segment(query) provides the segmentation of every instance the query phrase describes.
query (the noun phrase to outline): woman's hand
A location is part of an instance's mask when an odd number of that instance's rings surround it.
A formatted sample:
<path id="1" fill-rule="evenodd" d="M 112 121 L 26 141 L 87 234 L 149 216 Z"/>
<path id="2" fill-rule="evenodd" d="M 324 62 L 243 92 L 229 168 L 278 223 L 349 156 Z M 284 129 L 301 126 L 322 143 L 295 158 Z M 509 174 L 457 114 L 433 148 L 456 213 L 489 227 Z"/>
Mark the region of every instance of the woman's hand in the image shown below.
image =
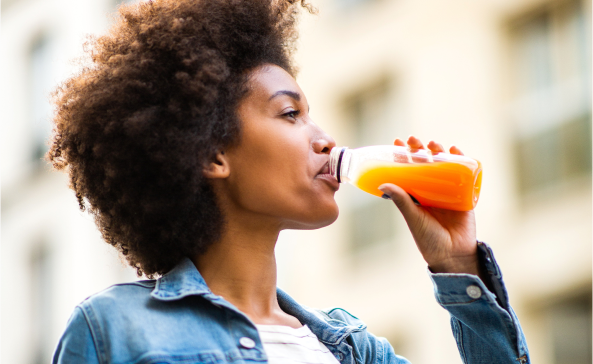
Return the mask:
<path id="1" fill-rule="evenodd" d="M 475 219 L 473 211 L 462 212 L 429 207 L 416 206 L 412 199 L 402 188 L 392 184 L 383 184 L 378 188 L 390 197 L 401 212 L 407 223 L 417 246 L 431 270 L 436 273 L 467 273 L 479 275 Z M 426 149 L 419 139 L 412 136 L 407 141 L 408 148 L 413 149 Z M 432 141 L 426 146 L 433 154 L 446 152 L 441 144 Z M 453 145 L 449 150 L 451 154 L 463 155 L 461 151 Z M 402 140 L 396 139 L 394 144 L 398 146 L 407 146 Z"/>

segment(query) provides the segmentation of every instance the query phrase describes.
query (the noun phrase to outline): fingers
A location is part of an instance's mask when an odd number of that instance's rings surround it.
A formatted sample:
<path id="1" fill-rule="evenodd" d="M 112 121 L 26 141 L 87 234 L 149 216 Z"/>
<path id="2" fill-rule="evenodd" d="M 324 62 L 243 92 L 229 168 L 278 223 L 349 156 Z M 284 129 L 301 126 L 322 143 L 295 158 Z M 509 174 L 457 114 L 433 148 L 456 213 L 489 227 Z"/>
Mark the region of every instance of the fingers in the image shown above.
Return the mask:
<path id="1" fill-rule="evenodd" d="M 451 146 L 449 150 L 451 154 L 462 155 L 464 155 L 460 149 L 455 146 Z"/>
<path id="2" fill-rule="evenodd" d="M 434 154 L 445 152 L 445 150 L 443 146 L 441 144 L 434 141 L 430 141 L 427 145 L 428 149 Z"/>
<path id="3" fill-rule="evenodd" d="M 402 140 L 398 138 L 395 138 L 394 145 L 399 146 L 409 146 L 410 149 L 425 149 L 425 147 L 421 141 L 417 138 L 413 136 L 410 136 L 406 143 Z M 434 154 L 441 153 L 445 152 L 445 149 L 442 144 L 438 143 L 434 141 L 430 141 L 427 145 L 428 149 Z M 462 151 L 456 146 L 451 146 L 448 151 L 452 154 L 460 155 L 464 155 Z"/>
<path id="4" fill-rule="evenodd" d="M 424 146 L 421 141 L 417 138 L 413 136 L 410 136 L 407 141 L 408 146 L 412 149 L 425 149 Z"/>
<path id="5" fill-rule="evenodd" d="M 397 138 L 396 138 L 394 142 L 394 145 L 399 146 L 405 146 L 405 144 L 401 139 Z"/>
<path id="6" fill-rule="evenodd" d="M 413 200 L 408 193 L 398 186 L 393 184 L 387 183 L 381 185 L 378 189 L 380 190 L 392 200 L 401 212 L 404 217 L 407 221 L 412 221 L 418 214 L 418 206 L 416 206 Z"/>

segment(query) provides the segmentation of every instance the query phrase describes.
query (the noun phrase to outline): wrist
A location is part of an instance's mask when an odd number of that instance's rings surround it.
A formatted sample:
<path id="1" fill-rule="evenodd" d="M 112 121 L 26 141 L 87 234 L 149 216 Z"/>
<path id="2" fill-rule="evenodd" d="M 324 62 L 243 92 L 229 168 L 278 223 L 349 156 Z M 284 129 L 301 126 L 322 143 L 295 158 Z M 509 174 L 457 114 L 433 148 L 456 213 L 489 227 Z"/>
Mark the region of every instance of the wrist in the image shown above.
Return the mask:
<path id="1" fill-rule="evenodd" d="M 475 254 L 468 256 L 450 258 L 446 260 L 442 260 L 434 263 L 429 263 L 429 269 L 434 273 L 446 273 L 457 274 L 462 273 L 475 275 L 480 276 L 479 262 L 477 252 Z"/>

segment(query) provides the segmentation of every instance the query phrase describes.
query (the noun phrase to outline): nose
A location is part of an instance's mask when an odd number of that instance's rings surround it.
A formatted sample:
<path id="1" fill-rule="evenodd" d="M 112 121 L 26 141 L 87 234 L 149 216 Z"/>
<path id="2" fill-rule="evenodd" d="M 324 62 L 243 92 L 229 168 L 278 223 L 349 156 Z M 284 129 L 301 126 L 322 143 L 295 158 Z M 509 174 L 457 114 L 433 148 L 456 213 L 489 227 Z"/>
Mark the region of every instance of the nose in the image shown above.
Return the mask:
<path id="1" fill-rule="evenodd" d="M 322 154 L 329 154 L 332 148 L 336 146 L 335 140 L 329 135 L 319 128 L 319 133 L 313 142 L 312 146 L 315 153 Z"/>

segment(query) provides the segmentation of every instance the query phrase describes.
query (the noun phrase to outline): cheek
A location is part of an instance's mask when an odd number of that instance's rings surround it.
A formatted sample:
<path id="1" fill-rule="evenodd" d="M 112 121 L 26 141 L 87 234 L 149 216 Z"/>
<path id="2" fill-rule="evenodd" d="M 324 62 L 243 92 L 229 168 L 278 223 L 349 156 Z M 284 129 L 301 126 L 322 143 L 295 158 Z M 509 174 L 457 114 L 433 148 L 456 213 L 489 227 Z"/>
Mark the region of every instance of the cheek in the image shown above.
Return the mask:
<path id="1" fill-rule="evenodd" d="M 290 221 L 290 228 L 317 228 L 331 224 L 337 218 L 338 208 L 334 198 L 334 193 L 323 181 L 315 180 L 311 176 L 306 163 L 299 165 L 288 161 L 268 160 L 265 164 L 260 160 L 235 171 L 232 183 L 233 187 L 233 199 L 242 209 L 278 219 L 280 221 Z"/>
<path id="2" fill-rule="evenodd" d="M 233 198 L 246 209 L 258 211 L 264 210 L 268 207 L 275 208 L 282 202 L 288 200 L 289 192 L 295 190 L 299 181 L 303 176 L 303 172 L 287 158 L 287 155 L 280 146 L 276 146 L 268 143 L 269 148 L 254 148 L 241 154 L 240 158 L 235 159 L 231 168 L 230 185 L 233 192 Z"/>
<path id="3" fill-rule="evenodd" d="M 235 174 L 234 189 L 234 198 L 245 209 L 270 215 L 281 215 L 292 209 L 297 209 L 304 203 L 303 199 L 307 194 L 307 190 L 310 194 L 310 188 L 306 188 L 304 179 L 302 174 L 295 169 L 283 164 L 265 163 L 252 163 L 251 165 L 239 171 Z M 312 198 L 305 198 L 306 201 Z"/>
<path id="4" fill-rule="evenodd" d="M 313 166 L 314 155 L 310 144 L 310 138 L 305 130 L 297 130 L 291 127 L 285 128 L 277 125 L 267 128 L 254 128 L 249 125 L 245 129 L 242 148 L 233 154 L 229 184 L 229 189 L 233 200 L 243 210 L 274 218 L 283 223 L 289 221 L 300 226 L 315 228 L 330 224 L 337 218 L 338 210 L 333 196 L 334 192 L 322 181 L 313 178 L 319 166 Z"/>
<path id="5" fill-rule="evenodd" d="M 285 198 L 301 189 L 305 192 L 307 179 L 311 172 L 308 170 L 309 144 L 306 139 L 299 135 L 289 138 L 284 135 L 272 135 L 269 131 L 264 135 L 256 134 L 251 138 L 246 138 L 245 143 L 250 148 L 244 148 L 239 157 L 231 168 L 234 173 L 235 180 L 233 182 L 238 185 L 242 195 L 256 201 L 262 199 L 269 201 Z"/>

